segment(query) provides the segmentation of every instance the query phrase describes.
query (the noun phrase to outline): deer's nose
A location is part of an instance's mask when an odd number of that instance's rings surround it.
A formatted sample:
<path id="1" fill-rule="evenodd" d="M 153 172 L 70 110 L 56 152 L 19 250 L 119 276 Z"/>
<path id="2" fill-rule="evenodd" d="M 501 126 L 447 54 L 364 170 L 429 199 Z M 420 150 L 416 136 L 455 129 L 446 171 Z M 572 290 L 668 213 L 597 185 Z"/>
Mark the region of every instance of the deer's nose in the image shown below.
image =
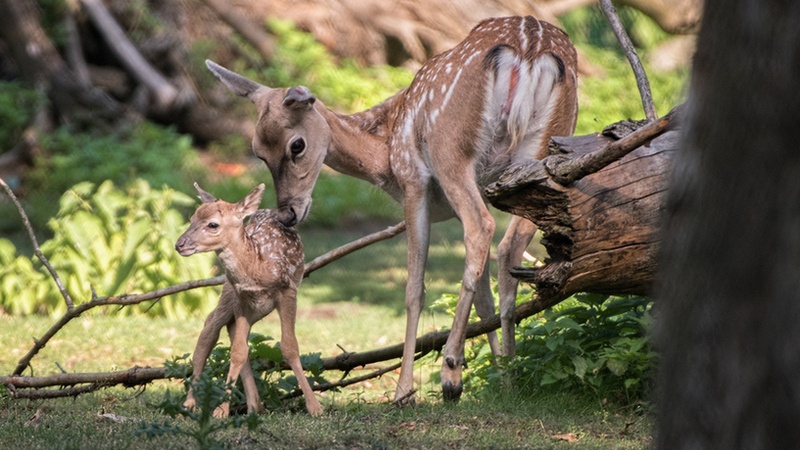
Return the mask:
<path id="1" fill-rule="evenodd" d="M 285 207 L 280 209 L 280 214 L 279 212 L 278 220 L 284 225 L 288 227 L 292 227 L 298 223 L 298 217 L 293 207 Z"/>

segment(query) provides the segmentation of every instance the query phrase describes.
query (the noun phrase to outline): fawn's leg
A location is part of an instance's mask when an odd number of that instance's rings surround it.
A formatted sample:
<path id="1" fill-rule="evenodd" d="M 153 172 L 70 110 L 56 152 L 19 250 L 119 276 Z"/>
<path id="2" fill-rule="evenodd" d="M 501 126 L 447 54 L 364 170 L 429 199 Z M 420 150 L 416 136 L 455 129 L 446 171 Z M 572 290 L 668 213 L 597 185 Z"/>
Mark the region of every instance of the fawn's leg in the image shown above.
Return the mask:
<path id="1" fill-rule="evenodd" d="M 245 364 L 249 364 L 248 338 L 251 326 L 246 317 L 237 312 L 234 315 L 234 319 L 229 323 L 228 328 L 231 342 L 230 359 L 230 368 L 226 382 L 230 385 L 235 383 L 239 377 Z M 214 417 L 221 418 L 228 417 L 230 408 L 230 402 L 225 402 L 214 410 Z M 250 411 L 250 405 L 248 405 L 248 411 Z"/>
<path id="2" fill-rule="evenodd" d="M 295 333 L 296 311 L 296 292 L 291 292 L 278 299 L 277 306 L 281 324 L 281 350 L 284 358 L 290 366 L 294 374 L 303 393 L 307 410 L 310 415 L 318 415 L 323 412 L 323 408 L 315 396 L 303 370 L 299 356 L 299 348 Z"/>
<path id="3" fill-rule="evenodd" d="M 199 380 L 204 369 L 206 361 L 212 350 L 218 341 L 220 332 L 222 328 L 233 319 L 233 302 L 235 299 L 235 293 L 231 285 L 226 282 L 223 287 L 219 302 L 217 306 L 211 313 L 206 320 L 197 342 L 192 358 L 192 384 Z M 184 405 L 184 407 L 193 411 L 196 405 L 196 401 L 193 395 L 192 387 L 190 385 Z"/>

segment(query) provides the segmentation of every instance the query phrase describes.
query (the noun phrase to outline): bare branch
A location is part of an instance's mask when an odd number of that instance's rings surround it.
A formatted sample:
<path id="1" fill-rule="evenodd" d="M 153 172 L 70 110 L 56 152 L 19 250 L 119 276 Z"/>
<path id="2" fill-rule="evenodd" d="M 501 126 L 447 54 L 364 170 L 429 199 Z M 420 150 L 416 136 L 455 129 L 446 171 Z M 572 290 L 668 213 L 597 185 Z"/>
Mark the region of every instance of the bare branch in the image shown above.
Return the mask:
<path id="1" fill-rule="evenodd" d="M 556 182 L 565 186 L 590 174 L 597 172 L 611 163 L 621 158 L 640 146 L 658 136 L 667 130 L 675 127 L 677 121 L 680 117 L 682 109 L 680 105 L 665 116 L 642 127 L 621 139 L 611 142 L 601 149 L 591 153 L 575 158 L 563 155 L 558 155 L 547 157 L 543 161 L 547 170 Z"/>
<path id="2" fill-rule="evenodd" d="M 407 229 L 404 221 L 403 221 L 382 231 L 376 232 L 339 247 L 324 254 L 305 264 L 305 278 L 312 272 L 344 256 L 369 245 L 395 236 Z"/>
<path id="3" fill-rule="evenodd" d="M 0 184 L 9 196 L 20 214 L 31 241 L 34 247 L 34 252 L 37 257 L 43 264 L 51 275 L 55 282 L 69 310 L 74 309 L 74 304 L 69 294 L 65 289 L 63 284 L 55 270 L 41 251 L 37 240 L 26 213 L 16 196 L 2 177 L 0 177 Z"/>
<path id="4" fill-rule="evenodd" d="M 633 70 L 637 84 L 642 100 L 645 115 L 648 121 L 654 121 L 658 117 L 654 105 L 651 91 L 648 79 L 637 53 L 619 18 L 613 5 L 611 0 L 599 0 L 604 13 L 608 19 L 616 36 L 626 55 Z"/>
<path id="5" fill-rule="evenodd" d="M 32 359 L 49 341 L 57 332 L 73 319 L 79 316 L 88 310 L 96 307 L 108 305 L 127 306 L 137 304 L 145 301 L 158 299 L 165 296 L 192 289 L 223 284 L 225 276 L 218 277 L 200 280 L 196 280 L 140 294 L 126 294 L 118 296 L 95 297 L 90 301 L 71 308 L 54 324 L 49 328 L 41 338 L 35 340 L 35 344 L 19 362 L 13 373 L 15 375 L 21 375 Z"/>
<path id="6" fill-rule="evenodd" d="M 111 49 L 121 62 L 133 76 L 153 93 L 159 109 L 164 110 L 170 110 L 179 98 L 179 92 L 169 81 L 151 66 L 139 52 L 108 10 L 101 0 L 80 0 L 88 15 Z"/>

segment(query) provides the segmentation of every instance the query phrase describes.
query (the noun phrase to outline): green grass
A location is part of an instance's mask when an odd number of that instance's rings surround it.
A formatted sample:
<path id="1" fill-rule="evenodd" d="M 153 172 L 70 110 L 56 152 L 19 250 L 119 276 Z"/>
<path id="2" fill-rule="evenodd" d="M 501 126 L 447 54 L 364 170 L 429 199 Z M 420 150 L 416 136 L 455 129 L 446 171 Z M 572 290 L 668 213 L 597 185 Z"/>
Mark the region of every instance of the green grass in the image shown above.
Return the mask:
<path id="1" fill-rule="evenodd" d="M 645 415 L 615 412 L 587 402 L 584 398 L 566 393 L 552 394 L 535 393 L 531 395 L 500 395 L 488 400 L 463 399 L 458 405 L 427 401 L 410 408 L 397 409 L 384 404 L 359 403 L 352 400 L 345 403 L 332 403 L 329 398 L 322 398 L 326 411 L 321 417 L 311 417 L 304 413 L 282 412 L 265 414 L 255 430 L 231 429 L 214 434 L 214 438 L 234 448 L 307 449 L 388 449 L 417 448 L 428 449 L 451 448 L 487 449 L 491 448 L 560 449 L 640 449 L 648 445 L 651 422 Z M 186 427 L 185 421 L 162 417 L 147 405 L 160 400 L 164 386 L 137 395 L 133 390 L 111 389 L 73 399 L 61 399 L 44 402 L 0 400 L 0 439 L 6 448 L 44 449 L 61 448 L 124 449 L 195 448 L 187 438 L 163 437 L 149 439 L 138 433 L 143 423 L 164 422 Z M 118 423 L 100 415 L 111 414 L 126 421 Z"/>

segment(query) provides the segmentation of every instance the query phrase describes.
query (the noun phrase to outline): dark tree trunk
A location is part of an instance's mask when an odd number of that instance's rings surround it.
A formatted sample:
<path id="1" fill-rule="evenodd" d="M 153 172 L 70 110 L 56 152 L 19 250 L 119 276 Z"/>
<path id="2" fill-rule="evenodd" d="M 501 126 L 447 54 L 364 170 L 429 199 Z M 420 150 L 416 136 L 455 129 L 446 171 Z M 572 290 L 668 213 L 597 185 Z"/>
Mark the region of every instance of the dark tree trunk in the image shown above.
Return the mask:
<path id="1" fill-rule="evenodd" d="M 656 300 L 657 341 L 662 355 L 659 386 L 657 449 L 800 449 L 800 206 L 800 128 L 797 124 L 800 98 L 800 2 L 748 0 L 738 2 L 708 1 L 701 29 L 690 92 L 690 115 L 686 141 L 676 159 L 670 186 L 659 287 Z"/>

